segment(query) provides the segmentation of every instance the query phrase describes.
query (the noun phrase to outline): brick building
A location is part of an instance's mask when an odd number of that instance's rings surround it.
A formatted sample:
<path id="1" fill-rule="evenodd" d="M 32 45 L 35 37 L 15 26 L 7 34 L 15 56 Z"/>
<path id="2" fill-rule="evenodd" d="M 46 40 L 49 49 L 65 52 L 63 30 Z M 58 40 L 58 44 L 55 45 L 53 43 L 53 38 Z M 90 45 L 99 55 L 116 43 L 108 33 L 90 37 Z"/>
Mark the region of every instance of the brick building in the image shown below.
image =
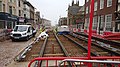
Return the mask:
<path id="1" fill-rule="evenodd" d="M 80 15 L 78 15 L 80 7 L 79 5 L 79 1 L 78 0 L 75 4 L 74 1 L 74 0 L 72 1 L 72 5 L 69 5 L 68 10 L 68 21 L 67 19 L 68 23 L 66 24 L 71 25 L 72 25 L 76 24 L 76 20 L 80 17 L 77 17 Z"/>
<path id="2" fill-rule="evenodd" d="M 115 27 L 115 23 L 116 19 L 115 16 L 116 18 L 115 13 L 116 9 L 117 11 L 117 0 L 93 0 L 95 1 L 94 4 L 94 10 L 93 25 L 93 30 L 95 30 L 99 33 L 102 33 L 104 31 L 114 31 Z M 90 9 L 90 0 L 85 0 L 85 20 L 84 29 L 88 30 L 89 25 L 89 21 L 90 17 L 89 19 Z"/>

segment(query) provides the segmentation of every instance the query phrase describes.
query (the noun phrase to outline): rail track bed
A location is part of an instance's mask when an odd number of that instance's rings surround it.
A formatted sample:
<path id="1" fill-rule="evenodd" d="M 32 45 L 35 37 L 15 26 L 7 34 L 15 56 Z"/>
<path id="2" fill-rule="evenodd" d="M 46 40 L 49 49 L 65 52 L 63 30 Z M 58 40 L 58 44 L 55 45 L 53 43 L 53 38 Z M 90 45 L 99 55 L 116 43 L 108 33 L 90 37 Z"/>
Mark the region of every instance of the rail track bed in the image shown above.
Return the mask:
<path id="1" fill-rule="evenodd" d="M 65 57 L 65 56 L 62 49 L 61 48 L 56 38 L 54 33 L 52 32 L 47 33 L 50 34 L 48 35 L 50 36 L 45 39 L 44 40 L 39 38 L 40 39 L 38 39 L 33 43 L 27 47 L 26 46 L 26 50 L 25 48 L 24 51 L 19 55 L 17 56 L 19 56 L 19 60 L 17 61 L 20 61 L 25 62 L 30 61 L 35 58 L 40 57 Z"/>
<path id="2" fill-rule="evenodd" d="M 44 55 L 42 56 L 47 57 L 64 57 L 64 53 L 63 53 L 61 48 L 60 47 L 58 42 L 57 41 L 53 32 L 48 33 L 49 35 L 49 37 L 45 48 Z"/>
<path id="3" fill-rule="evenodd" d="M 108 56 L 120 56 L 120 46 L 119 48 L 120 44 L 119 46 L 120 43 L 116 42 L 103 39 L 95 37 L 92 37 L 92 42 L 91 49 L 92 49 L 92 45 L 93 46 L 98 47 L 104 51 L 104 52 L 101 53 L 106 53 L 107 54 L 108 53 L 107 57 Z M 88 36 L 85 34 L 79 33 L 75 33 L 75 36 L 77 36 L 77 38 L 83 41 L 83 39 L 86 43 L 88 40 Z M 103 56 L 105 55 L 100 55 Z M 94 48 L 95 47 L 93 47 L 93 48 Z M 96 49 L 97 49 L 97 48 L 96 47 Z M 91 50 L 91 51 L 92 51 L 92 50 Z"/>
<path id="4" fill-rule="evenodd" d="M 55 33 L 51 32 L 47 33 L 49 34 L 49 37 L 44 40 L 41 40 L 41 38 L 38 42 L 37 40 L 34 44 L 31 44 L 32 47 L 28 49 L 26 53 L 25 53 L 20 60 L 21 61 L 25 61 L 23 62 L 29 61 L 37 57 L 86 57 L 87 55 L 88 47 L 87 38 L 83 36 L 81 36 L 77 34 L 72 34 L 74 33 L 67 35 L 56 35 Z M 120 49 L 117 48 L 114 50 L 110 48 L 107 48 L 110 46 L 105 44 L 106 46 L 106 47 L 102 45 L 102 46 L 100 45 L 105 43 L 96 40 L 92 40 L 91 51 L 91 55 L 94 56 L 120 56 L 120 51 L 116 51 Z"/>
<path id="5" fill-rule="evenodd" d="M 85 56 L 83 57 L 87 56 L 86 53 L 87 55 L 87 51 L 86 50 L 82 48 L 77 46 L 78 45 L 74 43 L 67 38 L 62 35 L 59 35 L 58 37 L 63 44 L 63 45 L 67 51 L 70 57 L 81 57 Z"/>
<path id="6" fill-rule="evenodd" d="M 35 40 L 34 41 L 34 42 L 24 49 L 25 50 L 21 52 L 19 56 L 18 54 L 19 58 L 19 60 L 17 61 L 24 63 L 29 62 L 33 59 L 39 57 L 47 57 L 45 58 L 50 57 L 87 57 L 88 53 L 87 54 L 88 50 L 88 44 L 87 42 L 88 38 L 84 36 L 72 33 L 73 34 L 63 35 L 65 34 L 59 35 L 58 35 L 52 32 L 48 32 L 49 37 L 45 38 L 47 39 L 41 40 L 43 39 Z M 113 51 L 109 48 L 102 46 L 101 47 L 101 42 L 103 45 L 103 42 L 92 39 L 91 50 L 91 56 L 100 56 L 98 57 L 103 56 L 120 56 L 120 52 L 114 51 Z M 34 66 L 38 65 L 41 66 L 45 66 L 45 61 L 38 61 L 40 62 L 35 62 Z M 67 63 L 70 64 L 71 66 L 71 63 Z M 53 62 L 51 61 L 50 61 L 51 63 Z"/>
<path id="7" fill-rule="evenodd" d="M 28 61 L 29 61 L 37 57 L 39 57 L 40 50 L 42 45 L 44 41 L 43 40 L 39 40 L 41 41 L 34 43 L 36 44 L 32 44 L 32 48 L 30 49 L 29 50 L 26 54 L 25 58 L 23 59 L 21 60 L 25 62 Z"/>
<path id="8" fill-rule="evenodd" d="M 97 46 L 93 44 L 91 46 L 91 52 L 95 54 L 97 56 L 109 56 L 109 52 L 105 51 L 104 49 Z M 88 47 L 88 43 L 82 38 L 80 40 L 80 37 L 75 37 L 71 35 L 68 35 L 68 37 L 72 38 L 74 40 L 79 43 L 81 43 L 79 44 L 86 48 Z"/>

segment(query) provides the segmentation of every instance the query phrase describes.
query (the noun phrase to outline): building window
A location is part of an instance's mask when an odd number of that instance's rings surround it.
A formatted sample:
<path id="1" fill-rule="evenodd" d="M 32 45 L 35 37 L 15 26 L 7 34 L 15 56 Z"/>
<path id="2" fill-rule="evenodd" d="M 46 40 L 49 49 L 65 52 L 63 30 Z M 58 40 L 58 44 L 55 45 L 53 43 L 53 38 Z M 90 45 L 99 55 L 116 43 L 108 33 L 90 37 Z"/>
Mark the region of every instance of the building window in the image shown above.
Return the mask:
<path id="1" fill-rule="evenodd" d="M 96 30 L 97 30 L 97 17 L 96 15 L 93 19 L 93 29 Z"/>
<path id="2" fill-rule="evenodd" d="M 97 0 L 94 4 L 94 11 L 97 11 Z"/>
<path id="3" fill-rule="evenodd" d="M 99 16 L 99 22 L 100 30 L 103 30 L 104 24 L 104 15 L 100 15 L 102 16 Z"/>
<path id="4" fill-rule="evenodd" d="M 87 3 L 89 0 L 86 0 Z"/>
<path id="5" fill-rule="evenodd" d="M 107 0 L 107 7 L 113 6 L 112 5 L 112 0 Z"/>
<path id="6" fill-rule="evenodd" d="M 16 3 L 16 0 L 13 0 L 14 3 Z"/>
<path id="7" fill-rule="evenodd" d="M 21 10 L 19 10 L 19 16 L 21 16 Z"/>
<path id="8" fill-rule="evenodd" d="M 88 5 L 86 8 L 86 13 L 87 15 L 89 11 L 88 10 Z"/>
<path id="9" fill-rule="evenodd" d="M 5 22 L 4 21 L 0 21 L 0 29 L 4 29 L 5 27 Z"/>
<path id="10" fill-rule="evenodd" d="M 2 11 L 2 1 L 0 1 L 0 11 Z"/>
<path id="11" fill-rule="evenodd" d="M 21 4 L 20 6 L 20 0 L 18 1 L 18 5 L 20 8 Z"/>
<path id="12" fill-rule="evenodd" d="M 9 13 L 12 14 L 12 6 L 9 6 Z"/>
<path id="13" fill-rule="evenodd" d="M 89 18 L 86 18 L 85 21 L 85 26 L 84 24 L 85 28 L 83 28 L 87 30 L 89 26 Z"/>
<path id="14" fill-rule="evenodd" d="M 7 27 L 8 29 L 12 29 L 12 23 L 14 22 L 9 22 L 11 21 L 7 22 Z"/>
<path id="15" fill-rule="evenodd" d="M 112 14 L 109 14 L 105 16 L 106 28 L 107 31 L 111 31 L 111 26 L 112 18 Z"/>
<path id="16" fill-rule="evenodd" d="M 14 16 L 16 14 L 16 10 L 14 6 L 13 8 L 13 10 Z"/>
<path id="17" fill-rule="evenodd" d="M 3 12 L 5 12 L 5 4 L 3 4 Z"/>
<path id="18" fill-rule="evenodd" d="M 100 0 L 100 9 L 103 9 L 104 7 L 104 0 Z"/>
<path id="19" fill-rule="evenodd" d="M 9 0 L 9 2 L 12 2 L 12 0 Z"/>

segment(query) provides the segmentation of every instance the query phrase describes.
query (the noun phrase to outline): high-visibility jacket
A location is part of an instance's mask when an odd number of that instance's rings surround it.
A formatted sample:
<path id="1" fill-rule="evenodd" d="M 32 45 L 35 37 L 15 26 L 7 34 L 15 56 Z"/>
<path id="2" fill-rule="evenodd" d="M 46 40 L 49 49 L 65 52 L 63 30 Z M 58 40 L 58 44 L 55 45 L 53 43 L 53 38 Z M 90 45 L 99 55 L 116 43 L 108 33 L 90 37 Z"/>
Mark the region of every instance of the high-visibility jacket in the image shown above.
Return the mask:
<path id="1" fill-rule="evenodd" d="M 42 28 L 40 28 L 40 34 L 42 32 Z"/>

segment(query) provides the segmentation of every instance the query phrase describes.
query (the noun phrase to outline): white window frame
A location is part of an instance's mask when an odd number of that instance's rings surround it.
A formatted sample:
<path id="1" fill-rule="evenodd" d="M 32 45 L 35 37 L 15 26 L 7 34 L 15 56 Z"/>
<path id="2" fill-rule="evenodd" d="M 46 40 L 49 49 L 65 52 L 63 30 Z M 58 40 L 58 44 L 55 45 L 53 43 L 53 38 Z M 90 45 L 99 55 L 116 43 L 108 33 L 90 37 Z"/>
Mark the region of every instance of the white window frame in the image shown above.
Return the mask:
<path id="1" fill-rule="evenodd" d="M 86 29 L 86 31 L 89 27 L 89 18 L 86 18 L 85 20 L 84 29 Z"/>
<path id="2" fill-rule="evenodd" d="M 100 28 L 103 28 L 104 26 L 104 15 L 99 16 L 101 17 L 101 21 L 100 19 L 101 23 Z"/>
<path id="3" fill-rule="evenodd" d="M 104 0 L 100 0 L 100 9 L 103 9 L 104 7 Z"/>
<path id="4" fill-rule="evenodd" d="M 88 10 L 88 5 L 86 8 L 86 13 L 87 15 L 89 11 Z"/>
<path id="5" fill-rule="evenodd" d="M 98 5 L 97 0 L 94 4 L 94 11 L 97 11 L 97 3 Z"/>
<path id="6" fill-rule="evenodd" d="M 112 22 L 112 14 L 108 14 L 105 16 L 105 20 L 106 24 L 105 23 L 106 27 L 105 25 L 106 28 L 106 31 L 110 31 Z"/>
<path id="7" fill-rule="evenodd" d="M 107 7 L 111 7 L 112 5 L 112 0 L 107 0 Z"/>
<path id="8" fill-rule="evenodd" d="M 89 0 L 86 0 L 87 3 Z"/>
<path id="9" fill-rule="evenodd" d="M 93 29 L 96 30 L 97 30 L 97 16 L 93 17 Z"/>

